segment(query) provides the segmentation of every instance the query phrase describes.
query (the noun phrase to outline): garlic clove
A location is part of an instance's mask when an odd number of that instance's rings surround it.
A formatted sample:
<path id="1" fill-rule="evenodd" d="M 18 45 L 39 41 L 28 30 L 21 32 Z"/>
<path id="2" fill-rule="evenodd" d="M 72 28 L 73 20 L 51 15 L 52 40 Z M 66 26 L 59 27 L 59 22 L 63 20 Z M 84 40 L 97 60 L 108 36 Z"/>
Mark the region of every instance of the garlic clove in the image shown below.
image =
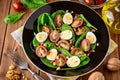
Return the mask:
<path id="1" fill-rule="evenodd" d="M 116 71 L 120 69 L 120 60 L 117 58 L 111 58 L 108 60 L 107 67 L 108 69 L 112 71 Z"/>
<path id="2" fill-rule="evenodd" d="M 104 75 L 100 72 L 96 71 L 97 72 L 93 72 L 89 77 L 88 80 L 105 80 L 105 79 Z"/>

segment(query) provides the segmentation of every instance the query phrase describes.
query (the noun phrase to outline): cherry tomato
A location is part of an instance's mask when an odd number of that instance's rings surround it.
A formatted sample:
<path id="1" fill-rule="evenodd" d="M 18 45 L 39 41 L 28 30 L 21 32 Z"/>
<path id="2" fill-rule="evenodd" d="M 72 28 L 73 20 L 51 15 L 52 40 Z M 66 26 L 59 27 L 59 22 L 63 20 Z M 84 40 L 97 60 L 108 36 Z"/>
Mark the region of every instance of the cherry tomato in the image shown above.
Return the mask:
<path id="1" fill-rule="evenodd" d="M 57 42 L 59 40 L 60 36 L 59 32 L 55 30 L 51 32 L 49 38 L 50 36 L 50 41 L 53 42 Z"/>
<path id="2" fill-rule="evenodd" d="M 62 47 L 60 48 L 65 48 L 65 49 L 69 50 L 70 46 L 71 45 L 67 42 L 69 41 L 64 40 L 60 40 L 58 43 L 58 46 Z"/>
<path id="3" fill-rule="evenodd" d="M 96 0 L 96 4 L 98 5 L 104 3 L 106 1 L 104 0 Z"/>
<path id="4" fill-rule="evenodd" d="M 82 0 L 88 5 L 94 5 L 95 4 L 94 0 Z"/>
<path id="5" fill-rule="evenodd" d="M 21 2 L 17 1 L 18 2 L 14 2 L 12 5 L 12 6 L 15 10 L 19 12 L 20 11 L 23 9 L 23 4 Z"/>
<path id="6" fill-rule="evenodd" d="M 55 59 L 55 64 L 58 66 L 64 66 L 66 63 L 67 59 L 65 55 L 63 54 L 59 54 L 57 57 L 59 58 Z"/>
<path id="7" fill-rule="evenodd" d="M 78 35 L 78 36 L 82 34 L 86 31 L 85 27 L 82 27 L 78 28 L 74 28 L 76 35 Z"/>
<path id="8" fill-rule="evenodd" d="M 81 42 L 81 46 L 84 51 L 88 51 L 90 48 L 90 41 L 87 39 L 83 39 Z"/>
<path id="9" fill-rule="evenodd" d="M 47 49 L 45 47 L 40 45 L 40 47 L 39 45 L 36 49 L 36 55 L 39 57 L 44 57 L 48 55 Z"/>
<path id="10" fill-rule="evenodd" d="M 75 18 L 71 26 L 74 28 L 76 28 L 80 27 L 83 23 L 83 19 L 81 18 Z"/>
<path id="11" fill-rule="evenodd" d="M 71 50 L 71 54 L 74 55 L 78 56 L 84 53 L 84 51 L 80 48 L 74 48 Z"/>

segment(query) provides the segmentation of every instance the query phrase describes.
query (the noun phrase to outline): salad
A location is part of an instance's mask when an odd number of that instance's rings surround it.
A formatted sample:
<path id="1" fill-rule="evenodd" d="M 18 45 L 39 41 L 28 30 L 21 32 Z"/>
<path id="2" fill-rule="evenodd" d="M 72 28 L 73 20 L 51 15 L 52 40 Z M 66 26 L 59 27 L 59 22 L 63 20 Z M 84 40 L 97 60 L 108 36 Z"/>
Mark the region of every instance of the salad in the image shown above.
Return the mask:
<path id="1" fill-rule="evenodd" d="M 32 42 L 33 46 L 35 49 L 35 54 L 39 57 L 42 62 L 42 63 L 51 68 L 56 68 L 56 70 L 70 70 L 79 68 L 84 66 L 88 64 L 90 61 L 89 55 L 95 52 L 95 49 L 98 45 L 97 39 L 95 34 L 94 34 L 97 29 L 87 21 L 83 14 L 77 14 L 72 11 L 70 13 L 69 10 L 63 11 L 65 10 L 58 10 L 50 14 L 46 12 L 41 14 L 40 14 L 37 20 L 37 24 L 36 28 L 37 32 L 35 30 L 34 35 L 34 37 Z"/>

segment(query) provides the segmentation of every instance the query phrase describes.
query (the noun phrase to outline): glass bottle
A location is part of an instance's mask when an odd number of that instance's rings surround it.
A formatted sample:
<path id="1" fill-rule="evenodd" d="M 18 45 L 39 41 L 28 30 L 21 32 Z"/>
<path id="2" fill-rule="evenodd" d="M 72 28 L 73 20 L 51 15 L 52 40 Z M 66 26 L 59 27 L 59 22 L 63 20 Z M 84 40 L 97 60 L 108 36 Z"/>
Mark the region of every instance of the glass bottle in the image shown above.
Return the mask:
<path id="1" fill-rule="evenodd" d="M 102 11 L 102 17 L 104 21 L 107 25 L 108 26 L 110 31 L 117 34 L 120 34 L 120 0 L 109 0 L 108 2 L 104 4 Z"/>

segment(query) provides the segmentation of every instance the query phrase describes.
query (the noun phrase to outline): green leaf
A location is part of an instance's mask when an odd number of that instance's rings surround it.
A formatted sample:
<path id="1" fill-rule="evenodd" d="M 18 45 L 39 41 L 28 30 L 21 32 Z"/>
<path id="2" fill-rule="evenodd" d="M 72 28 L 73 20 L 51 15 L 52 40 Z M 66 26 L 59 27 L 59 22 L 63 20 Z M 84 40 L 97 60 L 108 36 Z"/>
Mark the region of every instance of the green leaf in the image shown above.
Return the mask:
<path id="1" fill-rule="evenodd" d="M 63 48 L 55 48 L 63 54 L 69 57 L 73 56 L 65 49 Z"/>
<path id="2" fill-rule="evenodd" d="M 90 45 L 90 49 L 93 50 L 96 48 L 97 44 L 98 43 L 95 43 Z"/>
<path id="3" fill-rule="evenodd" d="M 33 2 L 33 3 L 37 4 L 41 4 L 46 3 L 46 0 L 32 0 Z"/>
<path id="4" fill-rule="evenodd" d="M 46 4 L 47 4 L 46 0 L 23 0 L 23 4 L 27 6 L 27 7 L 32 9 L 36 9 Z"/>
<path id="5" fill-rule="evenodd" d="M 87 31 L 81 35 L 77 40 L 75 43 L 75 47 L 79 47 L 81 41 L 85 38 Z"/>
<path id="6" fill-rule="evenodd" d="M 38 23 L 37 26 L 37 31 L 40 32 L 40 30 L 41 32 L 40 27 L 46 25 L 44 24 L 51 26 L 53 30 L 56 30 L 56 28 L 52 19 L 49 13 L 41 13 L 43 14 L 39 15 L 37 22 Z"/>
<path id="7" fill-rule="evenodd" d="M 40 44 L 37 40 L 36 37 L 34 37 L 32 43 L 34 48 L 36 49 L 39 45 Z"/>
<path id="8" fill-rule="evenodd" d="M 25 13 L 24 11 L 23 13 L 19 13 L 11 14 L 7 16 L 4 18 L 4 22 L 8 24 L 13 24 L 20 20 Z"/>
<path id="9" fill-rule="evenodd" d="M 61 14 L 65 14 L 65 11 L 63 10 L 59 10 L 55 11 L 54 14 L 53 12 L 51 16 L 53 20 L 54 19 L 56 15 Z"/>
<path id="10" fill-rule="evenodd" d="M 42 62 L 43 63 L 47 66 L 53 68 L 57 68 L 58 66 L 53 65 L 52 62 L 45 57 L 46 58 L 40 58 L 40 59 Z"/>
<path id="11" fill-rule="evenodd" d="M 82 18 L 86 23 L 87 28 L 88 27 L 91 27 L 96 30 L 98 29 L 92 25 L 84 16 L 85 15 L 81 14 L 77 17 L 80 18 Z"/>
<path id="12" fill-rule="evenodd" d="M 47 39 L 44 44 L 45 44 L 47 49 L 51 49 L 54 48 L 55 44 L 51 42 Z"/>

